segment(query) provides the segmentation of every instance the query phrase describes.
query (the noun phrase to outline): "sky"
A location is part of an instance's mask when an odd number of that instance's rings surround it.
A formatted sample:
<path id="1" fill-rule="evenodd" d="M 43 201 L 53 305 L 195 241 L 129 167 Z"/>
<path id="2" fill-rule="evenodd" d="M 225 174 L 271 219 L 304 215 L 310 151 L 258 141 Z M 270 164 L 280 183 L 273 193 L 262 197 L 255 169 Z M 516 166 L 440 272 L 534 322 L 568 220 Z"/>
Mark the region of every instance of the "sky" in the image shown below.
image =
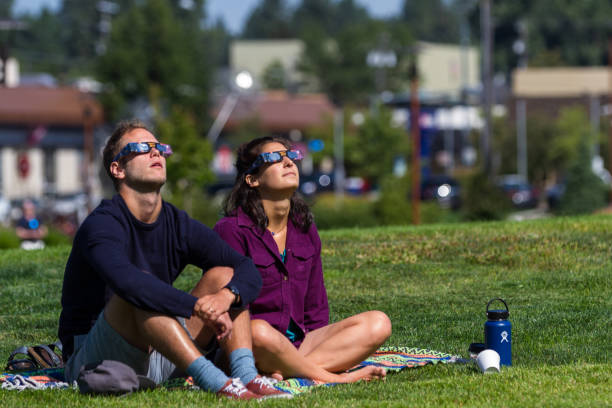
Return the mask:
<path id="1" fill-rule="evenodd" d="M 244 23 L 250 12 L 261 0 L 206 0 L 207 8 L 207 14 L 212 21 L 222 18 L 230 32 L 235 34 L 239 33 Z M 404 0 L 355 0 L 359 3 L 364 6 L 369 10 L 370 14 L 376 17 L 387 17 L 399 13 Z M 36 13 L 44 6 L 53 9 L 57 8 L 61 2 L 60 0 L 14 0 L 14 10 L 17 14 L 28 13 Z M 289 0 L 289 5 L 299 4 L 299 0 Z M 95 0 L 85 0 L 94 3 Z"/>

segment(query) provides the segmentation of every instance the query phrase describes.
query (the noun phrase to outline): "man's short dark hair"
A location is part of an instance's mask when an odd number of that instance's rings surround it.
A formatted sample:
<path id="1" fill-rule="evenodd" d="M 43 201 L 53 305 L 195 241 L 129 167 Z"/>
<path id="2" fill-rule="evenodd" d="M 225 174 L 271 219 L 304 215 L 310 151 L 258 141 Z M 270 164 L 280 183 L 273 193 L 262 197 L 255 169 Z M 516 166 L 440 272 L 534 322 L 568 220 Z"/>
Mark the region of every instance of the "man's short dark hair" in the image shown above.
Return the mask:
<path id="1" fill-rule="evenodd" d="M 113 176 L 110 171 L 110 166 L 113 161 L 113 159 L 119 152 L 121 139 L 126 134 L 136 129 L 142 129 L 149 130 L 146 124 L 141 121 L 136 119 L 120 121 L 117 126 L 109 138 L 103 150 L 103 165 L 108 175 L 114 184 L 116 190 L 118 187 L 118 182 Z"/>

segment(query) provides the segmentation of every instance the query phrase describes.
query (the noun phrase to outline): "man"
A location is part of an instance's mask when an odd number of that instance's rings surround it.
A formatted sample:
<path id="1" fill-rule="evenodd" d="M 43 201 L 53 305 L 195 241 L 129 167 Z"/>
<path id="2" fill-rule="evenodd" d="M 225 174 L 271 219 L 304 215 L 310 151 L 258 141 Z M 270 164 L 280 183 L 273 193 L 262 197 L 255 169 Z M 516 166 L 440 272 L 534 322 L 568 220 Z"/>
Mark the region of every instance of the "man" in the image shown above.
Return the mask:
<path id="1" fill-rule="evenodd" d="M 62 311 L 59 322 L 59 336 L 64 346 L 67 381 L 75 381 L 82 366 L 102 360 L 115 360 L 127 364 L 138 374 L 146 375 L 158 383 L 177 373 L 191 375 L 201 388 L 232 398 L 247 399 L 282 395 L 264 378 L 257 375 L 251 349 L 250 318 L 244 307 L 257 297 L 262 284 L 260 275 L 251 260 L 235 252 L 211 230 L 161 199 L 160 189 L 166 180 L 166 159 L 172 152 L 170 146 L 159 143 L 153 134 L 140 121 L 121 122 L 107 142 L 103 154 L 104 166 L 118 193 L 110 200 L 104 200 L 87 218 L 77 232 L 65 272 L 62 296 Z M 206 271 L 190 294 L 174 288 L 172 283 L 188 263 L 195 265 Z M 229 357 L 232 379 L 228 377 L 201 353 L 216 339 Z"/>

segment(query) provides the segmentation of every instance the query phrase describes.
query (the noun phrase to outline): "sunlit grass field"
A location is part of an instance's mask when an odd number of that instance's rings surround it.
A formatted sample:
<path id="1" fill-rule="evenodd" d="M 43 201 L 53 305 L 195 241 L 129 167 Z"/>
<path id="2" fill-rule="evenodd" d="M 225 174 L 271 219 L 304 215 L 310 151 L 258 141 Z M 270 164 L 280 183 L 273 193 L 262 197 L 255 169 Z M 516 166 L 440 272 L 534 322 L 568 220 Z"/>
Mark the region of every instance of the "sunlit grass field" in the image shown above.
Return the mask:
<path id="1" fill-rule="evenodd" d="M 429 348 L 467 357 L 470 342 L 482 342 L 486 303 L 490 298 L 501 297 L 507 301 L 513 326 L 513 367 L 504 367 L 500 374 L 484 376 L 471 364 L 441 364 L 390 374 L 385 381 L 322 388 L 287 401 L 265 401 L 269 406 L 413 406 L 426 407 L 449 406 L 612 406 L 612 216 L 591 216 L 578 218 L 559 218 L 518 223 L 504 222 L 322 231 L 324 269 L 333 321 L 370 309 L 378 309 L 388 313 L 393 323 L 393 334 L 387 344 Z M 19 345 L 55 342 L 63 271 L 70 247 L 58 247 L 35 252 L 8 250 L 0 252 L 0 356 L 3 366 L 10 352 Z M 92 397 L 80 395 L 77 391 L 0 391 L 0 406 L 53 406 L 57 407 L 108 406 L 136 407 L 147 406 L 180 407 L 241 404 L 233 401 L 219 400 L 206 392 L 154 390 L 121 397 Z M 186 291 L 198 279 L 199 271 L 189 267 L 175 284 Z"/>

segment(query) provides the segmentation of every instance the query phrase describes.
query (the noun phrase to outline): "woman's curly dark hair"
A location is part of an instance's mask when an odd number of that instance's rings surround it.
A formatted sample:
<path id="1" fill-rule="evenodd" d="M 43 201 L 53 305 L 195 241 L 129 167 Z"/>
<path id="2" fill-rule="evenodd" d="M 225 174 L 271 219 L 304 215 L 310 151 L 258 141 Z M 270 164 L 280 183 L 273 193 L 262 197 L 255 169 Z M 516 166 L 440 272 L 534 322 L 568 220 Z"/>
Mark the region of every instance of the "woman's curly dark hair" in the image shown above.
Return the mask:
<path id="1" fill-rule="evenodd" d="M 287 139 L 280 137 L 265 136 L 253 140 L 240 146 L 237 151 L 237 156 L 235 165 L 237 170 L 237 176 L 233 187 L 224 204 L 224 210 L 225 216 L 235 216 L 238 208 L 242 209 L 262 231 L 268 226 L 269 220 L 265 213 L 260 196 L 258 191 L 247 184 L 246 179 L 247 171 L 260 153 L 263 146 L 269 143 L 279 143 L 291 150 L 292 145 Z M 291 198 L 289 218 L 297 228 L 301 230 L 306 233 L 313 222 L 313 216 L 309 209 L 307 204 L 299 197 L 296 190 Z"/>

